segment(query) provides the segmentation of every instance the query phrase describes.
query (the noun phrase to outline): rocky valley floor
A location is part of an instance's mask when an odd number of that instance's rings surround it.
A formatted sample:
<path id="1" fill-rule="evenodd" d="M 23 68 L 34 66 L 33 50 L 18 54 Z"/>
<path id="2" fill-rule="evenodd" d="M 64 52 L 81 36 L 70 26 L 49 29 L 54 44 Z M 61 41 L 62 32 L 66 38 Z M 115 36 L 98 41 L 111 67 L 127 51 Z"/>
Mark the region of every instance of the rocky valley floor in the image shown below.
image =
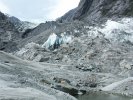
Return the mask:
<path id="1" fill-rule="evenodd" d="M 45 63 L 46 62 L 39 62 L 23 60 L 10 54 L 0 51 L 0 99 L 3 100 L 11 100 L 9 99 L 16 100 L 31 100 L 35 99 L 36 100 L 47 100 L 75 100 L 77 99 L 69 95 L 75 95 L 92 91 L 107 91 L 110 93 L 116 93 L 133 97 L 133 92 L 132 88 L 133 82 L 133 78 L 131 77 L 129 78 L 122 76 L 109 73 L 99 73 L 87 71 L 82 71 L 78 69 L 74 66 L 70 65 Z M 57 91 L 60 90 L 62 91 Z M 60 92 L 63 91 L 65 92 Z"/>

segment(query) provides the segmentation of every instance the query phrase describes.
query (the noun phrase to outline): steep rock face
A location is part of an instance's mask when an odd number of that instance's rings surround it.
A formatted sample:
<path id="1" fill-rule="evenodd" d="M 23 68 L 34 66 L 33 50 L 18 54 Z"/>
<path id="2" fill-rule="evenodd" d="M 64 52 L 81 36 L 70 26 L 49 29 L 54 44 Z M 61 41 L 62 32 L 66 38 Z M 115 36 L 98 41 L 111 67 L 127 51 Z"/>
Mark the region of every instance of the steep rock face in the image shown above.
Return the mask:
<path id="1" fill-rule="evenodd" d="M 61 22 L 75 20 L 86 20 L 90 22 L 97 21 L 102 21 L 107 18 L 117 18 L 121 17 L 126 16 L 128 17 L 133 16 L 133 1 L 131 0 L 81 0 L 78 7 L 71 11 L 70 11 L 62 17 L 59 19 L 57 20 Z"/>
<path id="2" fill-rule="evenodd" d="M 76 12 L 74 17 L 72 18 L 74 19 L 78 19 L 84 15 L 84 13 L 85 15 L 87 11 L 88 12 L 93 2 L 93 0 L 82 0 L 79 5 Z"/>

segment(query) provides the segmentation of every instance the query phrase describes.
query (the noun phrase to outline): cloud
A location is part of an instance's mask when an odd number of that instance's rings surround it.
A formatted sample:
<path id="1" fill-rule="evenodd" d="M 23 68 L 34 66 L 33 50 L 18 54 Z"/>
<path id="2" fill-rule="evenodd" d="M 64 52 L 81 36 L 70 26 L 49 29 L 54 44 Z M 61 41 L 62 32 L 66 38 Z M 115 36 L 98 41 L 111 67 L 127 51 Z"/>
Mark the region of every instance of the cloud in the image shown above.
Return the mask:
<path id="1" fill-rule="evenodd" d="M 41 22 L 45 22 L 44 19 L 45 18 L 39 18 L 35 19 L 29 19 L 27 20 L 33 23 L 39 24 Z"/>
<path id="2" fill-rule="evenodd" d="M 51 19 L 55 19 L 62 16 L 63 15 L 70 10 L 78 6 L 80 0 L 58 0 L 58 4 L 54 7 L 53 12 L 52 10 L 50 14 L 49 12 L 48 18 Z"/>
<path id="3" fill-rule="evenodd" d="M 35 22 L 45 22 L 46 20 L 48 21 L 58 19 L 56 18 L 60 17 L 70 10 L 76 7 L 78 4 L 80 0 L 0 0 L 0 11 L 1 11 L 8 14 L 12 16 L 14 16 L 22 20 L 25 20 Z"/>
<path id="4" fill-rule="evenodd" d="M 8 7 L 0 0 L 0 11 L 4 13 L 9 13 L 10 11 Z"/>

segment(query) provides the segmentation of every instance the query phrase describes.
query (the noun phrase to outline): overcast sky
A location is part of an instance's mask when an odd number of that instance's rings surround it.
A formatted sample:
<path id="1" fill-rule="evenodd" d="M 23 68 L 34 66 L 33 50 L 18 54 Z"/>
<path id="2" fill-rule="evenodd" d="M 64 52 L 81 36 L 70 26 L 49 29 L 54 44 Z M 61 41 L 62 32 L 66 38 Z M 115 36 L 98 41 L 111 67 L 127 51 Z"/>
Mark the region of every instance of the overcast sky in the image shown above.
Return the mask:
<path id="1" fill-rule="evenodd" d="M 22 20 L 25 20 L 35 22 L 43 22 L 47 20 L 54 20 L 59 17 L 61 16 L 71 9 L 72 9 L 79 5 L 78 4 L 80 0 L 0 0 L 0 11 L 1 11 L 10 15 L 16 16 L 17 17 Z"/>

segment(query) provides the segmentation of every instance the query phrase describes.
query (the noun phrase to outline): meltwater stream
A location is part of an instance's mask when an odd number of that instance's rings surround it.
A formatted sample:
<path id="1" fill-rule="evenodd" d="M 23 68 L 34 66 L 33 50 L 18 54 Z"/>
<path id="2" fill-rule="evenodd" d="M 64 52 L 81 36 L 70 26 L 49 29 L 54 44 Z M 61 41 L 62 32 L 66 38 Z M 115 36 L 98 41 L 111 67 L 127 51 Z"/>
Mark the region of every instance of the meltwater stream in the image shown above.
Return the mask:
<path id="1" fill-rule="evenodd" d="M 76 97 L 78 100 L 133 100 L 133 98 L 128 98 L 130 97 L 116 95 L 110 94 L 104 94 L 98 93 L 100 94 L 96 93 L 92 93 L 90 94 L 80 95 Z"/>

